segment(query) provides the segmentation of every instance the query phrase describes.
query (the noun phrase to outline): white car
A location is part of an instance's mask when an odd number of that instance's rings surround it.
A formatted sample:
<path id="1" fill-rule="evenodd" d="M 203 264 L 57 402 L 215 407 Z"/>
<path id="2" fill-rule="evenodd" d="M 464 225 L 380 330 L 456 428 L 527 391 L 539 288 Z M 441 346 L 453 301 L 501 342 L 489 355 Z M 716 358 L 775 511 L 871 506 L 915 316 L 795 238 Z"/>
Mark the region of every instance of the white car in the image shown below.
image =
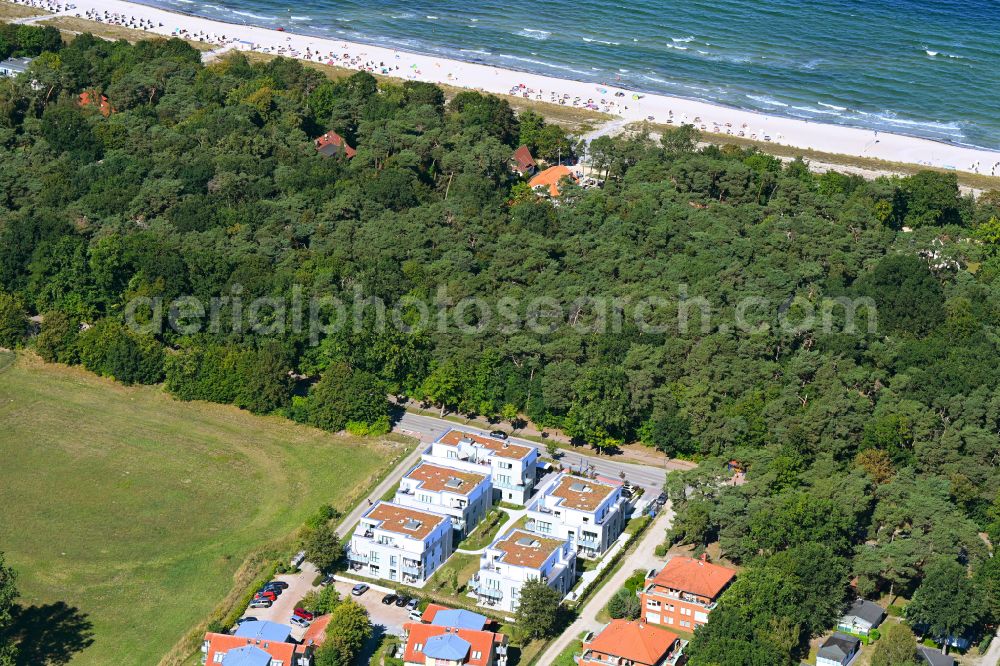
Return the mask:
<path id="1" fill-rule="evenodd" d="M 294 615 L 290 617 L 289 623 L 295 626 L 305 628 L 309 627 L 311 623 L 309 621 Z"/>

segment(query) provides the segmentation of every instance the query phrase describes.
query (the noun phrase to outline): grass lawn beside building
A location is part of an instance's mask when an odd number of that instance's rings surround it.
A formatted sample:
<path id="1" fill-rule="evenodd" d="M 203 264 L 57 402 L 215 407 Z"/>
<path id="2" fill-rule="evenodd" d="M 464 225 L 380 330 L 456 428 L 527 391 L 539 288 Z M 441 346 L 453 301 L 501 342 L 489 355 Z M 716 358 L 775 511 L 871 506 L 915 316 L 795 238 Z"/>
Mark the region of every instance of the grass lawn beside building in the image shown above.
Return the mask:
<path id="1" fill-rule="evenodd" d="M 92 623 L 93 645 L 77 655 L 73 664 L 156 664 L 174 645 L 200 623 L 249 576 L 243 565 L 251 555 L 282 553 L 305 518 L 327 501 L 343 511 L 358 501 L 409 446 L 397 437 L 378 441 L 333 435 L 278 418 L 254 416 L 230 406 L 175 401 L 158 387 L 125 387 L 76 368 L 46 364 L 29 353 L 0 371 L 0 460 L 4 461 L 4 483 L 0 485 L 0 548 L 19 575 L 20 604 L 40 607 L 64 601 Z"/>

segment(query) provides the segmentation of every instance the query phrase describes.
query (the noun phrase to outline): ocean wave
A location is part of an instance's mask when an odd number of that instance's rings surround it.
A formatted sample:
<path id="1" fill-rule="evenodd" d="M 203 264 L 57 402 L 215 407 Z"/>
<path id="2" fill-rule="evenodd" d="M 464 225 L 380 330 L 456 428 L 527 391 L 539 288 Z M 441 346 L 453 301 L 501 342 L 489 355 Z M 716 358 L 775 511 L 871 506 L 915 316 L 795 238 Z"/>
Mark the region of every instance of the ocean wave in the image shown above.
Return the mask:
<path id="1" fill-rule="evenodd" d="M 464 53 L 472 53 L 480 55 L 493 55 L 490 51 L 485 50 L 473 49 L 460 49 L 459 52 Z"/>
<path id="2" fill-rule="evenodd" d="M 613 46 L 620 46 L 621 44 L 620 42 L 608 41 L 585 37 L 582 37 L 583 41 L 589 43 L 596 43 L 604 45 Z"/>
<path id="3" fill-rule="evenodd" d="M 590 72 L 578 70 L 567 66 L 563 66 L 540 60 L 507 54 L 497 54 L 497 57 L 542 66 L 548 68 L 567 71 L 582 75 L 588 75 Z"/>
<path id="4" fill-rule="evenodd" d="M 279 20 L 277 17 L 273 16 L 260 15 L 249 12 L 235 10 L 231 10 L 233 14 L 250 18 L 267 21 L 275 21 Z"/>
<path id="5" fill-rule="evenodd" d="M 670 38 L 672 42 L 677 43 L 687 43 L 691 42 L 695 40 L 695 36 L 686 36 L 688 37 L 678 38 L 674 37 Z"/>
<path id="6" fill-rule="evenodd" d="M 665 45 L 667 48 L 684 51 L 688 51 L 688 47 L 675 45 L 676 44 L 669 44 L 669 43 Z"/>
<path id="7" fill-rule="evenodd" d="M 796 106 L 792 106 L 791 109 L 811 114 L 819 114 L 840 116 L 842 114 L 840 112 L 835 110 L 819 109 L 814 108 L 810 107 Z"/>
<path id="8" fill-rule="evenodd" d="M 295 15 L 288 17 L 293 21 L 307 21 L 312 20 L 312 17 L 308 16 L 293 16 Z"/>
<path id="9" fill-rule="evenodd" d="M 838 106 L 822 102 L 817 102 L 818 105 L 834 110 L 842 112 L 847 110 L 847 107 Z"/>
<path id="10" fill-rule="evenodd" d="M 431 15 L 427 15 L 424 17 L 428 20 L 436 20 L 440 17 L 432 15 Z"/>
<path id="11" fill-rule="evenodd" d="M 549 38 L 551 34 L 551 32 L 543 30 L 524 28 L 514 34 L 520 36 L 538 40 L 545 40 Z"/>
<path id="12" fill-rule="evenodd" d="M 771 106 L 783 107 L 787 107 L 788 105 L 775 99 L 766 96 L 760 95 L 747 94 L 746 97 L 747 98 L 757 102 Z"/>

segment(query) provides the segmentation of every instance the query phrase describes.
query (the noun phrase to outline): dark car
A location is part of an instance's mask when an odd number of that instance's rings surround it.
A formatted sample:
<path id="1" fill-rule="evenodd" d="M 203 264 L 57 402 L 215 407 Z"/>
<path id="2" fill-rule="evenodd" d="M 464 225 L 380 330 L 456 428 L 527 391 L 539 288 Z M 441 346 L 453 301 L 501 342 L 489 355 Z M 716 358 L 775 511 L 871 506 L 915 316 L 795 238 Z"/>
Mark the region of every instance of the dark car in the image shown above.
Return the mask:
<path id="1" fill-rule="evenodd" d="M 406 606 L 409 603 L 410 599 L 409 597 L 404 595 L 399 595 L 395 601 L 395 606 L 400 607 Z"/>
<path id="2" fill-rule="evenodd" d="M 394 593 L 389 593 L 384 596 L 381 600 L 383 604 L 387 605 L 391 605 L 396 601 L 398 597 Z"/>
<path id="3" fill-rule="evenodd" d="M 258 621 L 258 618 L 251 616 L 245 616 L 243 617 L 238 619 L 236 623 L 241 624 L 245 622 L 254 622 Z"/>
<path id="4" fill-rule="evenodd" d="M 293 611 L 293 615 L 309 621 L 313 620 L 315 616 L 313 613 L 300 607 L 296 607 Z"/>
<path id="5" fill-rule="evenodd" d="M 351 594 L 354 596 L 361 596 L 371 588 L 366 584 L 360 583 L 355 585 L 352 589 Z"/>
<path id="6" fill-rule="evenodd" d="M 508 439 L 508 435 L 506 432 L 499 430 L 494 430 L 489 433 L 491 437 L 502 440 Z"/>
<path id="7" fill-rule="evenodd" d="M 281 595 L 283 590 L 281 588 L 271 587 L 266 585 L 258 590 L 257 594 L 268 592 L 273 594 L 277 596 Z"/>
<path id="8" fill-rule="evenodd" d="M 320 584 L 322 586 L 327 586 L 334 582 L 335 580 L 334 574 L 330 573 L 323 578 Z"/>
<path id="9" fill-rule="evenodd" d="M 268 583 L 263 586 L 267 588 L 272 588 L 284 590 L 290 586 L 287 582 L 274 580 Z"/>
<path id="10" fill-rule="evenodd" d="M 665 504 L 668 498 L 666 494 L 661 492 L 657 497 L 654 502 L 661 505 Z"/>

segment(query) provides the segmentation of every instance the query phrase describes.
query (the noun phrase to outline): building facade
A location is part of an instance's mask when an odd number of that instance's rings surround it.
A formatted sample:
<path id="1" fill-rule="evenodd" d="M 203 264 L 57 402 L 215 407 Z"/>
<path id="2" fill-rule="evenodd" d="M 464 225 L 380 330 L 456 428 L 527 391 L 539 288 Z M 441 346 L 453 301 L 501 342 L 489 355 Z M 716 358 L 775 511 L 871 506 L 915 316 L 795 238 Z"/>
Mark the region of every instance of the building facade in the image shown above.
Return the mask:
<path id="1" fill-rule="evenodd" d="M 347 555 L 352 571 L 368 577 L 411 584 L 423 584 L 452 552 L 453 530 L 450 517 L 425 511 L 421 511 L 389 502 L 378 502 L 364 514 L 351 538 L 347 551 Z"/>
<path id="2" fill-rule="evenodd" d="M 492 503 L 492 485 L 488 474 L 457 469 L 425 461 L 418 464 L 403 476 L 393 502 L 398 505 L 450 516 L 457 538 L 465 536 L 484 518 Z"/>
<path id="3" fill-rule="evenodd" d="M 538 451 L 536 447 L 513 443 L 479 434 L 452 429 L 445 433 L 428 447 L 423 456 L 424 460 L 452 467 L 490 475 L 494 494 L 494 499 L 524 505 L 533 492 L 537 479 Z"/>
<path id="4" fill-rule="evenodd" d="M 479 600 L 479 605 L 509 612 L 515 611 L 518 605 L 521 589 L 529 580 L 540 580 L 564 596 L 570 591 L 575 580 L 576 553 L 565 540 L 544 537 L 523 530 L 515 529 L 497 539 L 485 550 L 480 559 L 480 570 L 470 583 Z"/>
<path id="5" fill-rule="evenodd" d="M 540 535 L 567 540 L 580 556 L 588 558 L 597 557 L 606 552 L 624 530 L 626 503 L 620 486 L 563 473 L 547 486 L 545 492 L 530 503 L 528 508 L 526 529 Z"/>
<path id="6" fill-rule="evenodd" d="M 648 623 L 691 632 L 697 627 L 706 623 L 710 612 L 716 605 L 719 597 L 730 584 L 735 576 L 735 571 L 722 566 L 710 563 L 704 558 L 675 557 L 666 564 L 661 571 L 646 579 L 644 588 L 640 593 L 643 620 Z"/>

